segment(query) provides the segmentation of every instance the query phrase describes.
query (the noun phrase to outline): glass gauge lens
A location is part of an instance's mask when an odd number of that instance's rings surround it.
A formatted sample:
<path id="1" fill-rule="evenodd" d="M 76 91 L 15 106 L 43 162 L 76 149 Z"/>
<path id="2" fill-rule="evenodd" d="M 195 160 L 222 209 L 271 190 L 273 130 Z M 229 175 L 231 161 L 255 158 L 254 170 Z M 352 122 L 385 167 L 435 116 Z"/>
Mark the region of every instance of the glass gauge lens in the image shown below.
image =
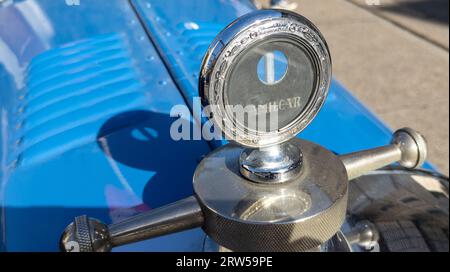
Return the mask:
<path id="1" fill-rule="evenodd" d="M 331 80 L 331 59 L 327 45 L 317 28 L 303 16 L 291 12 L 276 10 L 260 10 L 240 17 L 219 33 L 210 46 L 203 60 L 199 78 L 199 93 L 202 98 L 202 102 L 209 112 L 208 116 L 227 139 L 248 147 L 256 148 L 266 147 L 288 141 L 308 126 L 318 113 L 326 98 Z"/>
<path id="2" fill-rule="evenodd" d="M 309 53 L 297 43 L 287 39 L 273 37 L 256 44 L 240 53 L 228 77 L 225 87 L 225 104 L 232 107 L 243 107 L 243 114 L 236 114 L 232 117 L 234 121 L 251 130 L 265 132 L 277 131 L 295 121 L 305 109 L 314 93 L 316 86 L 316 68 Z M 240 111 L 234 109 L 235 113 Z"/>

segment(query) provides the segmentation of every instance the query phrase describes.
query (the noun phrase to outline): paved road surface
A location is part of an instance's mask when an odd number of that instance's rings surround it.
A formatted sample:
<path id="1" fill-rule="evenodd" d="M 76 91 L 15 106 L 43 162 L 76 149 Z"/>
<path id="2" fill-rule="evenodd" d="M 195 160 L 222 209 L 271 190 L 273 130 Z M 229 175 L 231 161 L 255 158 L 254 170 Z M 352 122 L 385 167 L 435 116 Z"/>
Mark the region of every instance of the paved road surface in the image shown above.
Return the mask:
<path id="1" fill-rule="evenodd" d="M 366 0 L 295 0 L 299 5 L 296 11 L 309 18 L 321 29 L 330 46 L 333 60 L 333 68 L 335 77 L 351 90 L 353 94 L 371 109 L 393 129 L 409 126 L 420 131 L 427 137 L 430 148 L 430 160 L 448 175 L 449 171 L 449 76 L 448 25 L 448 0 L 380 0 L 380 6 L 366 6 Z"/>

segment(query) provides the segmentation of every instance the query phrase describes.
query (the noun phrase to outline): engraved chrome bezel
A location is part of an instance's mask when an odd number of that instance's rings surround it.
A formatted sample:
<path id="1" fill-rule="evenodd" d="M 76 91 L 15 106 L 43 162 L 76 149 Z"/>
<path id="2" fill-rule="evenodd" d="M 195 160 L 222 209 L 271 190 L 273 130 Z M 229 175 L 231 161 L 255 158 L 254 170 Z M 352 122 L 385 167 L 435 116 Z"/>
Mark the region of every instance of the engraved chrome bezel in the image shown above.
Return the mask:
<path id="1" fill-rule="evenodd" d="M 321 108 L 328 93 L 332 75 L 331 68 L 332 64 L 329 49 L 319 30 L 303 16 L 291 12 L 278 10 L 261 10 L 246 15 L 233 22 L 218 35 L 210 46 L 203 60 L 199 81 L 199 92 L 204 106 L 215 105 L 211 118 L 215 125 L 219 127 L 227 138 L 247 147 L 265 147 L 285 142 L 292 138 L 309 125 Z M 233 67 L 234 60 L 255 44 L 269 38 L 281 36 L 294 42 L 309 54 L 315 67 L 316 81 L 315 89 L 304 110 L 293 120 L 287 125 L 275 131 L 266 132 L 258 131 L 252 131 L 230 118 L 225 106 L 226 100 L 225 90 L 227 79 Z"/>

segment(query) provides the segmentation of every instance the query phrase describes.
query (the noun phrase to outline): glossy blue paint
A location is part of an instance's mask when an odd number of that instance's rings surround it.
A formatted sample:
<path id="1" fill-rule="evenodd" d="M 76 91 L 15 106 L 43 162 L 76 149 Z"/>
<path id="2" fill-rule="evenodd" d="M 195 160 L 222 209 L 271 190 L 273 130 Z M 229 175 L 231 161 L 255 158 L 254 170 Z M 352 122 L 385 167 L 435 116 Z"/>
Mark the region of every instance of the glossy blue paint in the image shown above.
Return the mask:
<path id="1" fill-rule="evenodd" d="M 192 194 L 192 175 L 201 156 L 209 152 L 208 144 L 200 141 L 176 142 L 170 139 L 169 128 L 174 119 L 168 116 L 173 105 L 185 104 L 182 97 L 128 2 L 99 0 L 86 2 L 82 0 L 80 6 L 67 6 L 64 1 L 23 1 L 0 7 L 0 65 L 1 157 L 1 244 L 4 251 L 58 251 L 58 238 L 65 226 L 77 215 L 86 214 L 112 223 L 137 213 L 172 202 Z M 204 235 L 199 229 L 130 246 L 126 250 L 176 250 L 197 251 L 202 249 Z M 175 167 L 177 171 L 168 171 L 169 166 Z"/>
<path id="2" fill-rule="evenodd" d="M 0 207 L 0 249 L 11 251 L 55 251 L 60 233 L 76 215 L 85 214 L 110 223 L 190 195 L 192 174 L 201 156 L 210 151 L 207 143 L 202 141 L 174 142 L 169 135 L 169 127 L 173 120 L 169 115 L 172 106 L 186 103 L 192 107 L 192 99 L 197 96 L 197 79 L 201 60 L 209 44 L 218 32 L 235 18 L 253 10 L 248 1 L 199 0 L 195 1 L 163 1 L 131 0 L 137 15 L 127 0 L 80 0 L 80 6 L 67 6 L 64 1 L 46 0 L 26 0 L 0 6 Z M 317 119 L 299 136 L 318 142 L 340 154 L 388 143 L 391 131 L 362 105 L 337 82 L 333 81 L 329 96 Z M 148 251 L 156 250 L 173 251 L 202 251 L 204 234 L 198 229 L 122 247 L 117 250 Z"/>

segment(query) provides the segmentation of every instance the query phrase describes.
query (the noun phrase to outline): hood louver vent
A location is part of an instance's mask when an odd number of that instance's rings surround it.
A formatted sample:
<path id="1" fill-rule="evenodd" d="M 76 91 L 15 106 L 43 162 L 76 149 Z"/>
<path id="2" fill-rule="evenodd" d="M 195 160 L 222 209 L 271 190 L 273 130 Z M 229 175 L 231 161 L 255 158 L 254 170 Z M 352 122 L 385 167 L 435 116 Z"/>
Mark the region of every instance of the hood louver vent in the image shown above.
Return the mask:
<path id="1" fill-rule="evenodd" d="M 72 43 L 47 51 L 34 58 L 29 67 L 27 75 L 27 90 L 20 113 L 21 120 L 17 126 L 21 136 L 18 140 L 20 154 L 19 158 L 22 164 L 35 162 L 37 160 L 45 159 L 96 140 L 99 127 L 103 124 L 106 119 L 121 112 L 145 106 L 146 97 L 143 91 L 143 83 L 138 80 L 126 42 L 120 34 L 111 34 Z"/>

